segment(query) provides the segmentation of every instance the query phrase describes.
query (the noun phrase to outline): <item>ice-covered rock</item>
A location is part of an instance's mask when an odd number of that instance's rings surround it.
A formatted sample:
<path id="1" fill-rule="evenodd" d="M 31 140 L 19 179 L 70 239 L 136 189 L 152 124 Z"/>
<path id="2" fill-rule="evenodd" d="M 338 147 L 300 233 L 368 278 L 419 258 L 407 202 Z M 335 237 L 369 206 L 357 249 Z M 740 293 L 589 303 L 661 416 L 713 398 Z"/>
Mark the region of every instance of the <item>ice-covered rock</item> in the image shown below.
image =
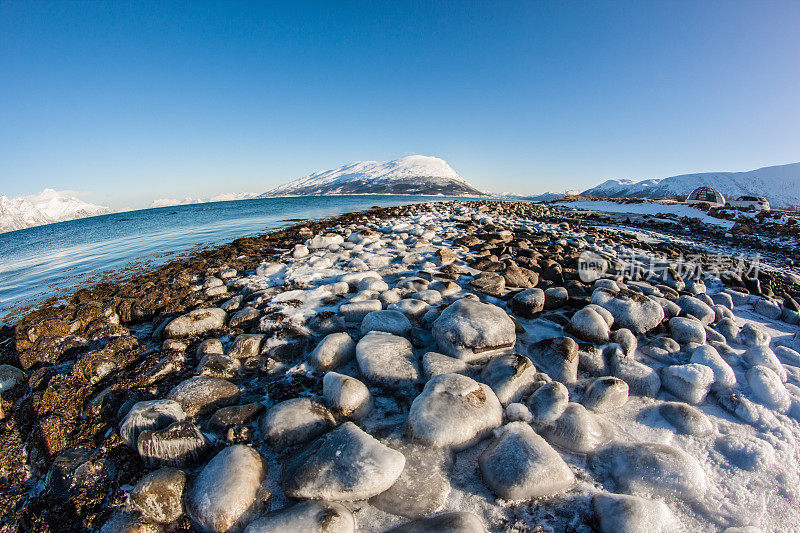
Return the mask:
<path id="1" fill-rule="evenodd" d="M 579 359 L 578 354 L 578 344 L 572 339 L 568 337 L 556 337 L 542 340 L 530 346 L 529 351 L 532 361 L 546 372 L 554 380 L 569 384 L 576 382 Z"/>
<path id="2" fill-rule="evenodd" d="M 188 416 L 202 415 L 223 406 L 233 404 L 239 399 L 240 388 L 227 380 L 205 376 L 195 376 L 184 381 L 172 388 L 166 397 L 179 403 Z"/>
<path id="3" fill-rule="evenodd" d="M 791 398 L 784 384 L 775 372 L 766 366 L 756 365 L 749 369 L 746 374 L 747 381 L 756 399 L 766 406 L 780 412 L 787 412 L 791 404 Z"/>
<path id="4" fill-rule="evenodd" d="M 676 317 L 669 320 L 669 325 L 672 338 L 682 345 L 692 343 L 701 344 L 705 344 L 706 340 L 706 333 L 704 324 L 695 318 L 691 317 Z"/>
<path id="5" fill-rule="evenodd" d="M 229 357 L 242 358 L 254 357 L 259 355 L 261 346 L 266 335 L 260 334 L 241 334 L 236 337 L 228 353 Z"/>
<path id="6" fill-rule="evenodd" d="M 471 369 L 469 364 L 463 359 L 451 357 L 446 355 L 435 352 L 426 352 L 422 358 L 422 369 L 426 380 L 430 379 L 438 375 L 450 373 L 468 373 Z"/>
<path id="7" fill-rule="evenodd" d="M 569 299 L 569 293 L 565 287 L 556 286 L 545 289 L 544 294 L 545 298 L 544 307 L 547 310 L 558 309 L 564 306 Z"/>
<path id="8" fill-rule="evenodd" d="M 385 388 L 397 390 L 410 389 L 419 378 L 418 362 L 413 352 L 413 347 L 406 338 L 383 332 L 372 331 L 363 337 L 356 345 L 356 359 L 360 370 L 371 383 Z"/>
<path id="9" fill-rule="evenodd" d="M 702 364 L 694 363 L 680 365 L 675 365 L 664 367 L 661 371 L 661 382 L 664 388 L 675 396 L 684 401 L 691 404 L 699 404 L 704 400 L 714 382 L 714 374 L 712 369 Z"/>
<path id="10" fill-rule="evenodd" d="M 772 337 L 759 326 L 749 322 L 742 326 L 737 338 L 737 343 L 750 347 L 765 346 L 769 346 Z"/>
<path id="11" fill-rule="evenodd" d="M 787 374 L 786 370 L 774 352 L 767 346 L 763 345 L 759 345 L 748 348 L 742 355 L 743 360 L 749 367 L 761 365 L 769 368 L 778 375 L 782 382 L 787 382 Z"/>
<path id="12" fill-rule="evenodd" d="M 664 310 L 658 303 L 643 295 L 633 291 L 625 289 L 616 292 L 601 288 L 593 292 L 591 302 L 609 310 L 613 316 L 617 325 L 630 330 L 636 334 L 642 334 L 658 326 L 664 318 Z"/>
<path id="13" fill-rule="evenodd" d="M 481 371 L 480 380 L 492 388 L 501 404 L 505 406 L 527 395 L 533 388 L 536 369 L 528 358 L 517 354 L 503 355 L 493 358 Z"/>
<path id="14" fill-rule="evenodd" d="M 514 314 L 520 317 L 530 319 L 535 318 L 541 313 L 544 308 L 545 295 L 543 290 L 538 288 L 532 288 L 521 291 L 508 301 L 508 309 Z"/>
<path id="15" fill-rule="evenodd" d="M 331 371 L 326 373 L 323 379 L 323 396 L 335 415 L 356 419 L 360 419 L 371 411 L 373 403 L 369 389 L 358 379 Z"/>
<path id="16" fill-rule="evenodd" d="M 313 351 L 309 354 L 308 359 L 310 363 L 320 370 L 326 370 L 331 368 L 335 368 L 352 359 L 355 355 L 355 350 L 356 344 L 350 336 L 344 332 L 336 332 L 328 335 L 319 342 Z"/>
<path id="17" fill-rule="evenodd" d="M 534 420 L 532 414 L 529 408 L 525 405 L 521 403 L 511 403 L 506 406 L 505 413 L 505 417 L 507 421 L 512 422 L 519 421 L 527 423 L 530 423 Z"/>
<path id="18" fill-rule="evenodd" d="M 366 299 L 366 300 L 344 303 L 339 308 L 339 312 L 344 318 L 346 322 L 360 323 L 369 313 L 382 310 L 383 305 L 378 299 Z"/>
<path id="19" fill-rule="evenodd" d="M 728 343 L 739 343 L 739 336 L 741 328 L 740 328 L 733 318 L 722 318 L 715 326 L 717 330 L 723 335 Z"/>
<path id="20" fill-rule="evenodd" d="M 608 356 L 609 363 L 613 376 L 623 380 L 628 384 L 630 393 L 643 396 L 654 397 L 656 396 L 661 387 L 661 380 L 657 372 L 651 367 L 630 357 L 626 357 L 620 348 L 616 347 L 615 349 L 611 350 Z"/>
<path id="21" fill-rule="evenodd" d="M 230 318 L 229 325 L 232 328 L 242 327 L 255 322 L 260 318 L 260 312 L 255 308 L 248 306 L 238 311 Z"/>
<path id="22" fill-rule="evenodd" d="M 785 346 L 776 346 L 773 350 L 774 353 L 782 363 L 798 367 L 800 367 L 800 354 L 795 350 Z"/>
<path id="23" fill-rule="evenodd" d="M 335 419 L 329 410 L 323 405 L 308 398 L 293 398 L 279 403 L 267 410 L 259 421 L 259 429 L 262 437 L 275 449 L 280 449 L 307 441 L 320 435 L 335 425 Z"/>
<path id="24" fill-rule="evenodd" d="M 253 402 L 248 404 L 226 407 L 222 408 L 216 411 L 209 421 L 209 427 L 213 430 L 220 432 L 236 426 L 244 426 L 261 414 L 264 410 L 264 406 L 260 403 Z"/>
<path id="25" fill-rule="evenodd" d="M 782 314 L 782 308 L 776 303 L 767 299 L 762 298 L 757 300 L 753 307 L 754 312 L 773 320 L 778 320 Z"/>
<path id="26" fill-rule="evenodd" d="M 510 317 L 499 307 L 464 298 L 457 301 L 446 308 L 434 323 L 432 333 L 442 353 L 467 360 L 473 360 L 485 358 L 497 352 L 512 349 L 516 341 L 515 326 Z"/>
<path id="27" fill-rule="evenodd" d="M 142 431 L 163 429 L 175 422 L 186 420 L 186 415 L 179 403 L 171 400 L 149 400 L 134 404 L 120 425 L 120 438 L 132 448 L 137 449 L 137 440 Z"/>
<path id="28" fill-rule="evenodd" d="M 743 434 L 727 434 L 719 437 L 715 442 L 715 448 L 732 464 L 744 470 L 755 471 L 762 471 L 772 466 L 775 461 L 775 449 L 767 442 L 759 438 Z"/>
<path id="29" fill-rule="evenodd" d="M 569 393 L 567 388 L 562 383 L 554 381 L 541 386 L 529 397 L 527 405 L 532 415 L 533 421 L 538 424 L 544 424 L 554 421 L 561 416 L 568 404 L 569 400 Z"/>
<path id="30" fill-rule="evenodd" d="M 428 381 L 422 393 L 414 399 L 410 409 L 407 424 L 408 433 L 413 440 L 429 445 L 443 447 L 447 446 L 459 450 L 470 447 L 490 434 L 493 429 L 501 425 L 503 413 L 502 406 L 491 388 L 487 385 L 479 383 L 468 377 L 457 374 L 444 374 L 435 377 Z"/>
<path id="31" fill-rule="evenodd" d="M 177 468 L 165 467 L 151 473 L 141 478 L 129 495 L 130 505 L 149 520 L 161 524 L 168 524 L 174 522 L 184 514 L 183 496 L 187 475 Z"/>
<path id="32" fill-rule="evenodd" d="M 713 346 L 707 345 L 702 345 L 693 350 L 690 362 L 704 365 L 712 369 L 714 376 L 714 387 L 720 387 L 731 388 L 736 385 L 736 378 L 735 373 L 731 366 L 727 363 Z"/>
<path id="33" fill-rule="evenodd" d="M 186 500 L 186 511 L 196 526 L 202 531 L 212 533 L 220 533 L 235 530 L 248 523 L 259 508 L 259 490 L 267 470 L 261 457 L 254 449 L 243 445 L 233 445 L 222 450 L 203 468 L 193 483 Z"/>
<path id="34" fill-rule="evenodd" d="M 370 499 L 370 505 L 389 513 L 410 518 L 422 518 L 439 510 L 444 506 L 451 489 L 449 475 L 452 459 L 450 451 L 445 448 L 439 448 L 397 439 L 392 439 L 385 442 L 389 447 L 402 453 L 406 459 L 404 469 L 395 483 L 388 489 Z"/>
<path id="35" fill-rule="evenodd" d="M 715 313 L 711 307 L 696 297 L 684 295 L 679 298 L 676 302 L 680 307 L 682 311 L 686 316 L 695 318 L 705 325 L 711 324 L 715 318 Z"/>
<path id="36" fill-rule="evenodd" d="M 400 312 L 413 321 L 419 321 L 430 308 L 429 304 L 421 300 L 415 299 L 407 298 L 398 300 L 398 301 L 387 306 L 388 311 L 389 310 Z"/>
<path id="37" fill-rule="evenodd" d="M 0 393 L 11 390 L 18 385 L 27 381 L 27 374 L 18 368 L 11 365 L 4 364 L 0 364 Z"/>
<path id="38" fill-rule="evenodd" d="M 613 427 L 604 419 L 587 410 L 583 405 L 569 402 L 564 411 L 558 419 L 544 427 L 541 431 L 542 434 L 549 443 L 574 453 L 583 454 L 591 453 L 610 442 L 615 435 Z"/>
<path id="39" fill-rule="evenodd" d="M 625 328 L 621 328 L 611 333 L 610 338 L 611 342 L 618 344 L 626 356 L 632 357 L 636 351 L 638 344 L 636 336 L 629 330 Z"/>
<path id="40" fill-rule="evenodd" d="M 316 501 L 300 502 L 291 506 L 268 514 L 254 521 L 245 529 L 243 533 L 282 533 L 286 532 L 319 533 L 355 533 L 355 519 L 351 511 L 338 502 Z"/>
<path id="41" fill-rule="evenodd" d="M 391 310 L 381 310 L 372 312 L 365 316 L 360 328 L 362 336 L 372 331 L 376 331 L 390 333 L 399 336 L 407 337 L 411 330 L 412 326 L 408 318 L 402 312 Z"/>
<path id="42" fill-rule="evenodd" d="M 450 512 L 437 515 L 429 518 L 414 520 L 392 529 L 387 533 L 486 533 L 486 530 L 480 518 L 474 514 L 469 512 Z"/>
<path id="43" fill-rule="evenodd" d="M 146 463 L 182 467 L 196 462 L 206 450 L 208 446 L 207 439 L 196 425 L 187 420 L 172 423 L 164 429 L 156 430 L 145 430 L 140 433 L 137 442 L 137 448 L 140 455 Z"/>
<path id="44" fill-rule="evenodd" d="M 637 496 L 605 493 L 601 493 L 592 498 L 592 507 L 598 519 L 601 533 L 672 533 L 681 529 L 679 524 L 669 508 L 662 501 L 644 499 Z"/>
<path id="45" fill-rule="evenodd" d="M 485 482 L 499 497 L 509 500 L 528 500 L 541 497 L 547 497 L 568 490 L 575 482 L 575 477 L 570 468 L 553 448 L 528 425 L 522 422 L 513 422 L 498 430 L 495 437 L 479 458 L 480 469 Z"/>
<path id="46" fill-rule="evenodd" d="M 287 496 L 294 498 L 331 500 L 335 501 L 368 499 L 386 490 L 394 484 L 404 468 L 405 458 L 402 453 L 385 446 L 351 422 L 347 422 L 338 428 L 320 437 L 305 449 L 288 461 L 284 467 L 282 484 L 284 492 Z"/>
<path id="47" fill-rule="evenodd" d="M 610 331 L 609 325 L 605 319 L 601 314 L 587 306 L 574 314 L 570 322 L 569 328 L 569 332 L 573 334 L 580 339 L 590 342 L 601 344 L 605 343 L 609 341 Z"/>
<path id="48" fill-rule="evenodd" d="M 329 234 L 325 235 L 318 235 L 306 241 L 305 245 L 310 250 L 318 250 L 328 248 L 328 247 L 341 245 L 344 241 L 344 237 L 337 234 Z"/>
<path id="49" fill-rule="evenodd" d="M 164 330 L 164 338 L 183 338 L 197 336 L 212 330 L 220 329 L 225 325 L 227 318 L 227 313 L 223 310 L 219 308 L 206 308 L 202 309 L 197 309 L 174 319 L 168 324 Z"/>
<path id="50" fill-rule="evenodd" d="M 612 477 L 624 492 L 641 496 L 648 495 L 692 500 L 702 498 L 708 487 L 708 481 L 705 472 L 697 460 L 687 453 L 675 447 L 658 443 L 615 443 L 600 450 L 592 462 L 594 469 L 606 472 Z"/>
<path id="51" fill-rule="evenodd" d="M 619 378 L 611 377 L 601 377 L 592 381 L 585 392 L 582 402 L 585 407 L 590 410 L 599 413 L 603 413 L 612 411 L 622 406 L 627 402 L 629 394 L 629 387 L 627 383 Z"/>
<path id="52" fill-rule="evenodd" d="M 164 527 L 158 524 L 149 521 L 145 518 L 136 514 L 128 512 L 117 512 L 108 519 L 99 530 L 99 533 L 164 533 Z"/>
<path id="53" fill-rule="evenodd" d="M 714 431 L 714 427 L 711 421 L 700 409 L 682 402 L 665 402 L 658 407 L 660 415 L 674 427 L 678 433 L 691 435 L 697 437 L 704 437 L 709 435 Z"/>

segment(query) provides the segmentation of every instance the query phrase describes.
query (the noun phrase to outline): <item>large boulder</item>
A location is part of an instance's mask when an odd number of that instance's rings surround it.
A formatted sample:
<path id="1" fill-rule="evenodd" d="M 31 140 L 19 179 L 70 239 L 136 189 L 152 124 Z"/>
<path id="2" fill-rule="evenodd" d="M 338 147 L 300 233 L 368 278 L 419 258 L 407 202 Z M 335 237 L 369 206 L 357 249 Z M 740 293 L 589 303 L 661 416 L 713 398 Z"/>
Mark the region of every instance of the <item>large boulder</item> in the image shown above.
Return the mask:
<path id="1" fill-rule="evenodd" d="M 483 359 L 497 352 L 512 349 L 516 341 L 515 323 L 500 307 L 465 298 L 457 301 L 446 308 L 434 323 L 432 333 L 442 353 L 467 360 Z"/>
<path id="2" fill-rule="evenodd" d="M 201 531 L 211 533 L 223 533 L 238 529 L 248 522 L 259 509 L 258 494 L 266 469 L 261 457 L 254 449 L 243 445 L 235 445 L 223 449 L 204 467 L 195 480 L 189 492 L 186 502 L 187 513 L 195 524 Z"/>
<path id="3" fill-rule="evenodd" d="M 447 446 L 459 450 L 467 448 L 488 436 L 492 430 L 502 424 L 503 411 L 502 406 L 492 389 L 487 385 L 479 383 L 468 377 L 457 374 L 443 374 L 433 378 L 426 384 L 422 393 L 412 402 L 407 423 L 408 433 L 413 440 L 429 445 L 442 447 Z"/>
<path id="4" fill-rule="evenodd" d="M 207 308 L 203 309 L 197 309 L 174 319 L 168 324 L 164 330 L 164 338 L 183 338 L 197 336 L 210 331 L 220 329 L 224 326 L 227 319 L 227 314 L 222 308 Z"/>
<path id="5" fill-rule="evenodd" d="M 285 494 L 292 498 L 332 500 L 336 501 L 361 500 L 370 498 L 386 490 L 394 484 L 400 475 L 405 465 L 405 457 L 399 452 L 385 446 L 351 422 L 346 423 L 319 438 L 289 461 L 284 468 L 282 485 Z"/>
<path id="6" fill-rule="evenodd" d="M 555 450 L 527 424 L 520 422 L 513 422 L 500 429 L 493 440 L 480 456 L 479 462 L 484 481 L 499 497 L 510 500 L 528 500 L 541 497 L 547 497 L 565 491 L 575 483 L 575 477 L 569 467 Z"/>

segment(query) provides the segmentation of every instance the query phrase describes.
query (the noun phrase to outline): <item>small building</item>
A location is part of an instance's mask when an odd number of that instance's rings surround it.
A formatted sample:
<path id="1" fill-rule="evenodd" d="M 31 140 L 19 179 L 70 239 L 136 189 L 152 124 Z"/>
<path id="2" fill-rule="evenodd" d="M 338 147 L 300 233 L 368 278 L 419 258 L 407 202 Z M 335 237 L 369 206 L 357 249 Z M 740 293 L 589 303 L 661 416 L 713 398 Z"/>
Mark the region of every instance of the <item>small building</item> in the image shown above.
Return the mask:
<path id="1" fill-rule="evenodd" d="M 725 202 L 725 199 L 723 195 L 715 189 L 710 187 L 703 186 L 697 188 L 687 197 L 686 202 L 688 204 L 707 203 L 713 206 L 724 206 Z"/>

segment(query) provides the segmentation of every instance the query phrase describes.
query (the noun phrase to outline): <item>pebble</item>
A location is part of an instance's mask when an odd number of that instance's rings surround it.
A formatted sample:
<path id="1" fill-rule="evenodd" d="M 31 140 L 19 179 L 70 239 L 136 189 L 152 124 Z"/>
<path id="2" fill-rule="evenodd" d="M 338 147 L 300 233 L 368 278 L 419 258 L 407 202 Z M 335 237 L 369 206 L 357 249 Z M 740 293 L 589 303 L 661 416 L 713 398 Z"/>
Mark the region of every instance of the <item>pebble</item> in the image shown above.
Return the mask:
<path id="1" fill-rule="evenodd" d="M 532 416 L 533 421 L 538 424 L 542 424 L 553 422 L 560 417 L 568 405 L 569 399 L 569 391 L 561 382 L 550 382 L 539 387 L 529 398 L 527 404 Z"/>
<path id="2" fill-rule="evenodd" d="M 164 334 L 165 338 L 183 338 L 197 336 L 212 330 L 221 329 L 225 325 L 227 318 L 227 314 L 223 309 L 217 308 L 206 308 L 194 310 L 171 321 L 164 330 Z"/>
<path id="3" fill-rule="evenodd" d="M 516 401 L 529 394 L 533 388 L 536 369 L 529 358 L 517 354 L 497 356 L 485 365 L 481 373 L 481 382 L 490 386 L 503 406 Z"/>
<path id="4" fill-rule="evenodd" d="M 573 453 L 582 454 L 588 454 L 609 443 L 614 438 L 614 432 L 610 424 L 604 419 L 587 410 L 583 405 L 576 403 L 568 403 L 563 412 L 556 420 L 543 428 L 542 434 L 549 443 Z"/>
<path id="5" fill-rule="evenodd" d="M 616 324 L 631 331 L 637 335 L 648 332 L 660 324 L 665 317 L 663 308 L 656 302 L 638 293 L 624 289 L 616 292 L 603 288 L 593 291 L 591 302 L 609 310 L 613 316 Z"/>
<path id="6" fill-rule="evenodd" d="M 537 288 L 530 288 L 522 291 L 516 294 L 508 303 L 509 310 L 516 315 L 523 318 L 530 319 L 536 318 L 544 309 L 545 295 L 544 290 Z"/>
<path id="7" fill-rule="evenodd" d="M 599 413 L 609 412 L 619 408 L 627 402 L 629 393 L 629 387 L 627 383 L 619 378 L 611 377 L 602 377 L 592 381 L 585 391 L 582 402 L 585 407 L 590 410 Z"/>
<path id="8" fill-rule="evenodd" d="M 372 331 L 363 337 L 356 345 L 356 359 L 361 372 L 369 382 L 384 388 L 394 390 L 410 389 L 419 378 L 419 371 L 417 359 L 414 355 L 412 345 L 406 338 L 383 332 Z"/>
<path id="9" fill-rule="evenodd" d="M 529 352 L 531 359 L 553 379 L 565 383 L 574 383 L 577 379 L 578 361 L 578 345 L 574 340 L 568 337 L 560 337 L 542 340 L 530 346 Z"/>
<path id="10" fill-rule="evenodd" d="M 137 440 L 137 448 L 140 455 L 145 462 L 152 465 L 172 466 L 183 467 L 196 463 L 204 453 L 208 447 L 207 439 L 196 425 L 186 419 L 182 421 L 175 422 L 163 429 L 157 430 L 145 430 L 141 432 Z"/>
<path id="11" fill-rule="evenodd" d="M 308 359 L 310 363 L 320 370 L 325 370 L 337 367 L 354 358 L 356 344 L 350 336 L 344 332 L 336 332 L 328 335 L 319 342 L 313 351 L 309 354 Z"/>
<path id="12" fill-rule="evenodd" d="M 516 341 L 515 325 L 509 316 L 499 307 L 467 299 L 460 299 L 446 308 L 434 323 L 432 330 L 433 336 L 442 353 L 470 361 L 487 358 L 497 352 L 512 349 Z"/>
<path id="13" fill-rule="evenodd" d="M 593 309 L 586 307 L 573 314 L 570 323 L 569 332 L 573 334 L 580 339 L 590 342 L 601 344 L 608 342 L 610 335 L 610 328 L 605 318 L 599 313 Z"/>
<path id="14" fill-rule="evenodd" d="M 267 410 L 259 421 L 259 428 L 261 436 L 275 449 L 281 450 L 287 447 L 305 442 L 322 434 L 335 425 L 335 420 L 328 408 L 321 404 L 308 398 L 293 398 L 279 403 Z"/>
<path id="15" fill-rule="evenodd" d="M 132 448 L 137 449 L 138 436 L 145 430 L 153 431 L 165 428 L 171 424 L 186 419 L 186 414 L 179 403 L 171 400 L 149 400 L 134 404 L 123 420 L 120 426 L 120 438 Z"/>
<path id="16" fill-rule="evenodd" d="M 401 312 L 393 310 L 382 310 L 378 311 L 374 311 L 366 315 L 360 326 L 361 335 L 365 335 L 372 331 L 384 332 L 399 336 L 406 337 L 410 334 L 412 326 L 408 318 Z"/>
<path id="17" fill-rule="evenodd" d="M 232 404 L 238 400 L 240 393 L 239 387 L 227 380 L 205 376 L 195 376 L 184 381 L 174 387 L 167 395 L 167 399 L 177 402 L 188 416 L 202 415 L 215 410 L 220 407 Z"/>
<path id="18" fill-rule="evenodd" d="M 692 343 L 701 344 L 705 344 L 706 340 L 706 332 L 703 323 L 695 318 L 679 317 L 669 319 L 669 326 L 671 333 L 673 339 L 682 345 Z"/>
<path id="19" fill-rule="evenodd" d="M 326 402 L 335 415 L 355 419 L 359 419 L 369 414 L 373 407 L 373 401 L 369 389 L 358 379 L 331 371 L 326 373 L 323 379 L 323 395 Z"/>

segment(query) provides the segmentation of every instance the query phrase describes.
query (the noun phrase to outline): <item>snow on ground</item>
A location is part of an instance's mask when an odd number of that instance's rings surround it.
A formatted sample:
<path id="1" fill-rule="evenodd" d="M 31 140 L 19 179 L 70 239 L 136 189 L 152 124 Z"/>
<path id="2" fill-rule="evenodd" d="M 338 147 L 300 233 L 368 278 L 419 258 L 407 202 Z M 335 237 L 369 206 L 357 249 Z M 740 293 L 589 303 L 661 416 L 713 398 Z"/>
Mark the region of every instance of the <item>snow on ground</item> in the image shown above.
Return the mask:
<path id="1" fill-rule="evenodd" d="M 691 217 L 700 219 L 704 223 L 714 225 L 729 229 L 735 225 L 733 221 L 720 219 L 709 216 L 699 209 L 684 204 L 651 202 L 635 203 L 620 203 L 611 201 L 595 200 L 581 200 L 555 205 L 568 209 L 614 213 L 626 213 L 656 216 L 663 214 Z"/>

